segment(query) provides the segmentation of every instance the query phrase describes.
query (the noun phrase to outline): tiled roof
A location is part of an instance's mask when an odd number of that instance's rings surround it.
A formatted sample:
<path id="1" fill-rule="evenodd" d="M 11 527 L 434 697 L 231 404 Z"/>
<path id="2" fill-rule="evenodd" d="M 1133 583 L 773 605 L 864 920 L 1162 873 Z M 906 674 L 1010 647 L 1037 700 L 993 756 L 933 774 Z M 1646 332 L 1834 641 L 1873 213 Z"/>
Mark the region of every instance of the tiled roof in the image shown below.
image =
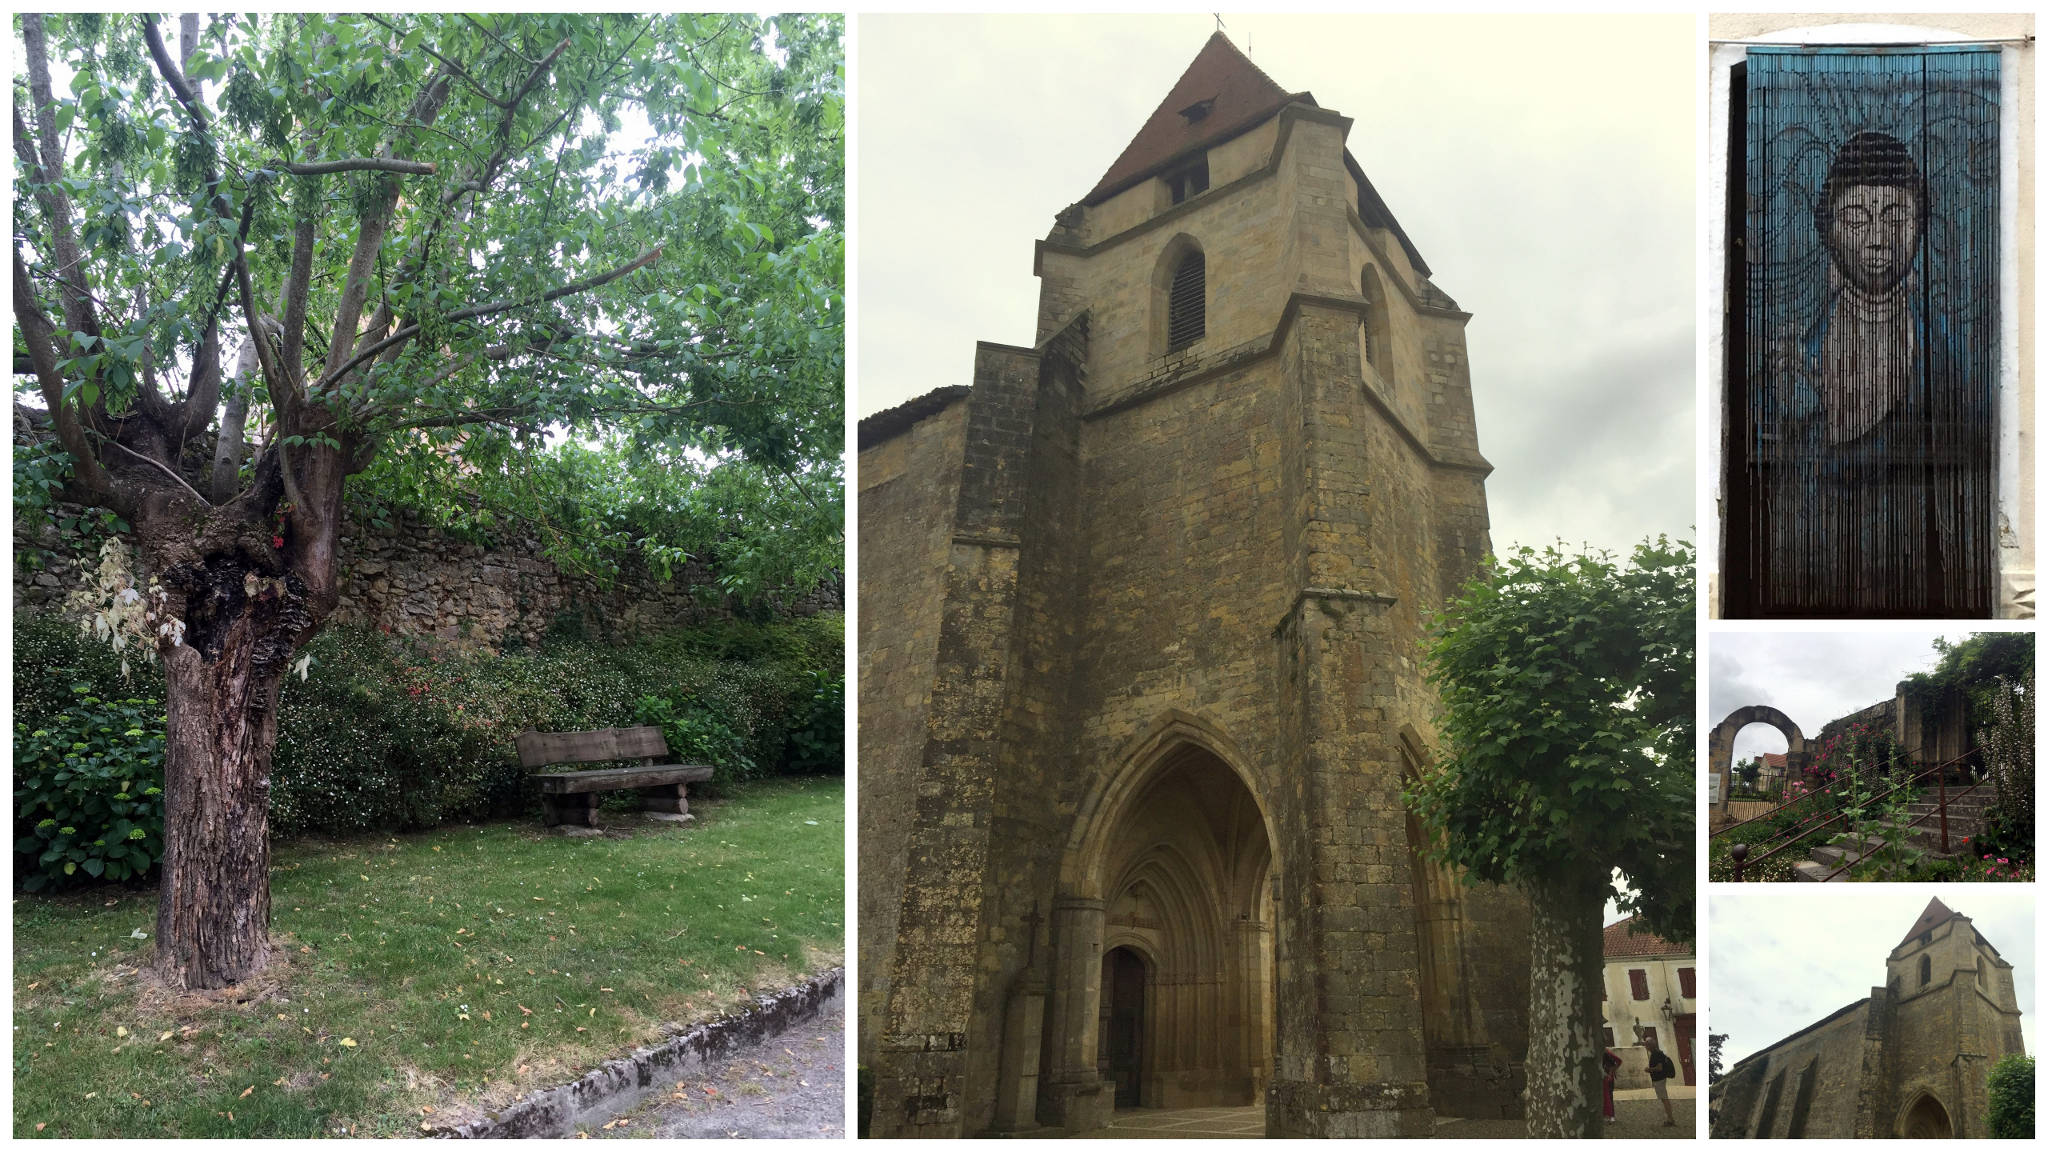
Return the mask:
<path id="1" fill-rule="evenodd" d="M 1634 957 L 1689 956 L 1694 954 L 1695 948 L 1671 943 L 1647 931 L 1632 934 L 1630 930 L 1637 920 L 1636 916 L 1604 928 L 1603 953 L 1606 959 Z"/>
<path id="2" fill-rule="evenodd" d="M 1298 99 L 1314 103 L 1307 93 L 1290 94 L 1270 79 L 1219 31 L 1212 36 L 1164 100 L 1084 201 L 1093 205 L 1137 182 L 1180 154 L 1224 140 L 1272 116 L 1284 105 Z M 1206 102 L 1208 107 L 1196 118 L 1183 115 Z"/>
<path id="3" fill-rule="evenodd" d="M 1937 898 L 1931 898 L 1927 907 L 1900 941 L 1901 946 L 1919 935 L 1959 915 L 1947 907 Z"/>
<path id="4" fill-rule="evenodd" d="M 954 402 L 967 396 L 971 388 L 957 385 L 939 388 L 888 409 L 870 415 L 860 420 L 857 429 L 857 449 L 862 450 L 904 432 L 920 421 L 943 410 Z"/>
<path id="5" fill-rule="evenodd" d="M 1266 120 L 1291 103 L 1317 104 L 1310 92 L 1288 92 L 1264 73 L 1220 32 L 1213 34 L 1168 95 L 1083 202 L 1094 205 L 1152 175 L 1187 153 L 1218 144 Z M 1430 275 L 1428 265 L 1347 149 L 1345 163 L 1360 187 L 1358 213 L 1367 226 L 1390 229 L 1420 276 Z"/>

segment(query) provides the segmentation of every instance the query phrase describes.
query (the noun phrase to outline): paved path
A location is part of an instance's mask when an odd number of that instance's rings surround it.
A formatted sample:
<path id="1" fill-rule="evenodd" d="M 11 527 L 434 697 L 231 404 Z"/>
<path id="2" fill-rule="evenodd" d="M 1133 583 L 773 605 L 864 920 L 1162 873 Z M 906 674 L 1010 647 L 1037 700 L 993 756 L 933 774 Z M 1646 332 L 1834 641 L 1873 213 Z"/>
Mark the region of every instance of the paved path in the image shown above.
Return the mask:
<path id="1" fill-rule="evenodd" d="M 1605 1126 L 1604 1137 L 1616 1139 L 1695 1139 L 1695 1099 L 1674 1097 L 1671 1102 L 1676 1121 L 1676 1127 L 1665 1127 L 1663 1108 L 1649 1089 L 1643 1089 L 1638 1099 L 1628 1098 L 1638 1093 L 1617 1093 L 1616 1121 Z M 1521 1139 L 1527 1137 L 1523 1120 L 1469 1120 L 1438 1118 L 1436 1129 L 1436 1138 Z"/>
<path id="2" fill-rule="evenodd" d="M 680 1086 L 668 1085 L 608 1127 L 590 1126 L 589 1136 L 604 1138 L 845 1138 L 845 1035 L 844 996 L 834 997 L 818 1016 L 760 1044 L 731 1053 Z"/>
<path id="3" fill-rule="evenodd" d="M 1196 1138 L 1259 1138 L 1264 1136 L 1265 1110 L 1262 1104 L 1235 1108 L 1155 1109 L 1138 1108 L 1119 1110 L 1107 1126 L 1081 1135 L 1090 1139 L 1135 1138 L 1191 1139 Z"/>
<path id="4" fill-rule="evenodd" d="M 1237 1108 L 1155 1109 L 1120 1109 L 1108 1126 L 1080 1135 L 1086 1139 L 1205 1138 L 1259 1138 L 1264 1136 L 1265 1116 L 1262 1105 Z M 1690 1088 L 1674 1089 L 1672 1107 L 1677 1126 L 1665 1128 L 1663 1109 L 1650 1089 L 1617 1093 L 1617 1121 L 1604 1129 L 1606 1138 L 1695 1139 L 1695 1102 Z M 1489 1139 L 1523 1139 L 1526 1135 L 1523 1120 L 1470 1120 L 1439 1117 L 1436 1127 L 1436 1138 Z"/>

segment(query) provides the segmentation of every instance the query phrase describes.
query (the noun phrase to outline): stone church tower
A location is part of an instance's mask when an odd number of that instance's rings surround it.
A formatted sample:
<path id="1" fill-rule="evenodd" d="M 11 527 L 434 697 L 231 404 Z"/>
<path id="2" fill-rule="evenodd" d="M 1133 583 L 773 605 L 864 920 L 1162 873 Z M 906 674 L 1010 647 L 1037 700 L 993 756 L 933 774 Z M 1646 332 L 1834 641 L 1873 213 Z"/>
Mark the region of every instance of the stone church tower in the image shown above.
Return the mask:
<path id="1" fill-rule="evenodd" d="M 1716 1138 L 1980 1138 L 1988 1136 L 1989 1070 L 2002 1056 L 2025 1053 L 2012 965 L 1974 928 L 1971 920 L 1933 898 L 1886 959 L 1886 983 L 1861 1000 L 1736 1063 L 1711 1089 L 1711 1135 Z"/>
<path id="2" fill-rule="evenodd" d="M 1434 1113 L 1518 1115 L 1526 1035 L 1528 911 L 1501 889 L 1467 888 L 1421 857 L 1400 789 L 1430 765 L 1434 701 L 1418 665 L 1427 616 L 1472 573 L 1490 544 L 1461 313 L 1345 147 L 1350 120 L 1276 84 L 1217 33 L 1092 192 L 1058 215 L 1034 262 L 1043 287 L 1034 347 L 979 344 L 972 386 L 943 389 L 861 422 L 860 435 L 859 999 L 861 1062 L 873 1075 L 873 1136 L 951 1136 L 1100 1127 L 1116 1109 L 1263 1105 L 1270 1135 L 1428 1136 Z"/>

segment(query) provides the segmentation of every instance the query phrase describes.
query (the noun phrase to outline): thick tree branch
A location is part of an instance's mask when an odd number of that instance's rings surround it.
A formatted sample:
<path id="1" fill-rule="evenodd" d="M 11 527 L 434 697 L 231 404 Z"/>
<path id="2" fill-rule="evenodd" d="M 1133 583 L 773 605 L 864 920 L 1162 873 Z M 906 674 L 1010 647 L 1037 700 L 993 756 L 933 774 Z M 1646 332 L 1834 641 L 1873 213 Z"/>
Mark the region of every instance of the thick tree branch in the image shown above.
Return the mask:
<path id="1" fill-rule="evenodd" d="M 134 451 L 114 440 L 106 440 L 106 444 L 130 457 L 154 468 L 167 476 L 205 507 L 210 508 L 214 506 L 175 471 L 154 458 Z"/>
<path id="2" fill-rule="evenodd" d="M 382 196 L 360 219 L 358 237 L 334 320 L 324 378 L 334 378 L 341 362 L 358 341 L 358 327 L 367 298 L 374 266 L 398 196 L 398 182 L 390 179 Z M 405 117 L 408 123 L 432 124 L 448 94 L 453 82 L 445 73 L 438 72 L 431 76 Z M 393 145 L 388 141 L 382 151 L 388 153 Z"/>
<path id="3" fill-rule="evenodd" d="M 100 322 L 84 278 L 83 257 L 77 242 L 70 198 L 61 185 L 64 175 L 62 147 L 58 137 L 48 60 L 47 39 L 41 15 L 26 12 L 22 18 L 25 59 L 29 72 L 31 103 L 39 156 L 34 164 L 35 196 L 46 217 L 50 235 L 50 252 L 55 261 L 65 322 L 73 330 L 96 336 L 102 335 Z M 21 147 L 23 128 L 17 113 L 16 126 L 17 148 Z"/>
<path id="4" fill-rule="evenodd" d="M 192 88 L 176 62 L 172 60 L 157 25 L 154 14 L 142 16 L 143 33 L 146 43 L 158 71 L 190 118 L 196 130 L 203 133 L 210 129 L 210 124 L 197 94 Z"/>
<path id="5" fill-rule="evenodd" d="M 67 406 L 64 400 L 64 379 L 57 367 L 56 329 L 37 303 L 26 267 L 17 248 L 13 258 L 12 289 L 14 312 L 60 445 L 74 458 L 74 473 L 83 488 L 125 518 L 132 514 L 136 502 L 134 492 L 118 487 L 92 451 L 76 407 Z"/>
<path id="6" fill-rule="evenodd" d="M 525 299 L 471 307 L 446 314 L 443 319 L 449 322 L 480 318 L 548 302 L 595 289 L 659 260 L 664 249 L 658 247 L 626 265 L 587 279 L 571 283 Z M 333 388 L 353 369 L 411 338 L 419 332 L 421 326 L 414 322 L 373 345 L 326 374 L 313 390 L 317 394 L 324 394 Z"/>
<path id="7" fill-rule="evenodd" d="M 353 171 L 379 171 L 410 175 L 434 175 L 437 171 L 436 164 L 383 157 L 356 157 L 326 161 L 294 163 L 279 161 L 269 166 L 296 176 L 316 176 Z"/>
<path id="8" fill-rule="evenodd" d="M 415 240 L 393 279 L 394 283 L 409 283 L 417 276 L 439 236 L 442 224 L 457 211 L 457 206 L 464 196 L 476 197 L 489 188 L 513 154 L 512 129 L 522 102 L 539 84 L 569 44 L 565 38 L 549 56 L 534 66 L 525 80 L 505 99 L 489 99 L 503 111 L 493 133 L 499 142 L 492 155 L 467 178 L 455 182 L 443 192 L 438 213 Z M 381 301 L 361 339 L 372 342 L 381 341 L 397 316 L 388 301 Z M 588 91 L 584 92 L 537 137 L 543 139 L 552 134 L 573 108 L 580 106 Z M 397 354 L 395 344 L 388 360 Z"/>

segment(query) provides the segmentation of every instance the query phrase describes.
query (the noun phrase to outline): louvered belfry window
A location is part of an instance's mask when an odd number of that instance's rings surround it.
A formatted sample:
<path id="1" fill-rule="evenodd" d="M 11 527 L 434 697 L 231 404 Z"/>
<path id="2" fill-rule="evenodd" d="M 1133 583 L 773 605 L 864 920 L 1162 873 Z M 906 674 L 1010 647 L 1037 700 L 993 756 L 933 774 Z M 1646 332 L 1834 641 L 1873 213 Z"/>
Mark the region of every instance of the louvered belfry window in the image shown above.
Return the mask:
<path id="1" fill-rule="evenodd" d="M 1201 339 L 1205 330 L 1205 259 L 1201 251 L 1190 251 L 1180 261 L 1173 272 L 1168 299 L 1168 352 L 1178 351 Z"/>
<path id="2" fill-rule="evenodd" d="M 1731 85 L 1729 322 L 1725 563 L 1729 616 L 1826 617 L 1987 617 L 1996 606 L 1996 405 L 1999 309 L 1999 56 L 1995 47 L 1896 49 L 1751 48 Z"/>

